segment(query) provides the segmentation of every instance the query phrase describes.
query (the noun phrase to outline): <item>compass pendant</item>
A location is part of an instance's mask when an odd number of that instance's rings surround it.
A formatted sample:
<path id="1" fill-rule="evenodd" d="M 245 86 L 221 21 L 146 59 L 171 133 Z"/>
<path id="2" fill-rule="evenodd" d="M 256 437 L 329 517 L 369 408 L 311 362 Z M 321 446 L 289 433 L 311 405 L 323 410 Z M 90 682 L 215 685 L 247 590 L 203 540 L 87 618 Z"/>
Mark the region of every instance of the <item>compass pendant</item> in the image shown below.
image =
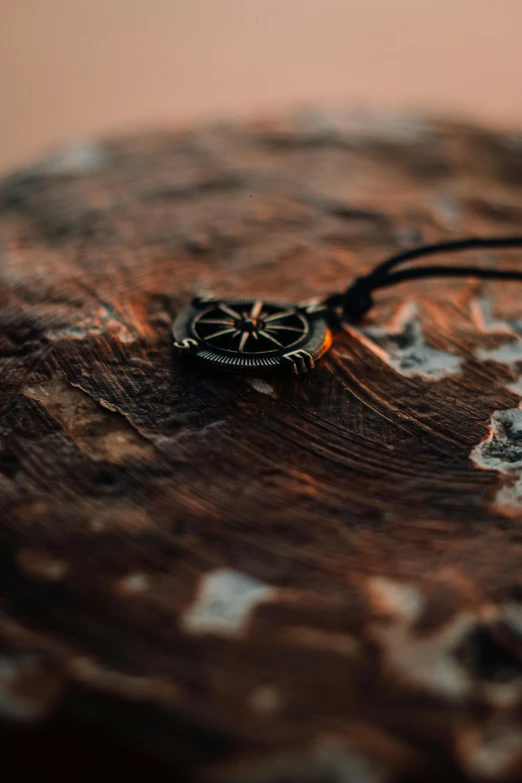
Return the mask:
<path id="1" fill-rule="evenodd" d="M 283 369 L 296 373 L 306 372 L 314 367 L 316 362 L 330 347 L 332 340 L 325 318 L 327 310 L 324 305 L 312 301 L 298 305 L 271 301 L 265 299 L 198 297 L 192 301 L 191 306 L 182 311 L 173 324 L 174 346 L 183 354 L 194 357 L 208 365 L 221 370 L 250 373 L 271 372 Z"/>

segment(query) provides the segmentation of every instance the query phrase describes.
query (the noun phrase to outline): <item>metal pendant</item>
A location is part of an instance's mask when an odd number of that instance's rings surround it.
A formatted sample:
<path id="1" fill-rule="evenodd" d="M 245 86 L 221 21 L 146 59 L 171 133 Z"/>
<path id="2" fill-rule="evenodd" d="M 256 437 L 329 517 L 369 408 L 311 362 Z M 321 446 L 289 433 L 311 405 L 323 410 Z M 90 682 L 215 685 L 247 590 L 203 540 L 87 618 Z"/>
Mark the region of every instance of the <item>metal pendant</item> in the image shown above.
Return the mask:
<path id="1" fill-rule="evenodd" d="M 287 370 L 296 374 L 309 371 L 330 346 L 332 341 L 331 333 L 326 321 L 327 307 L 313 300 L 299 305 L 256 298 L 238 297 L 223 299 L 208 297 L 196 297 L 190 306 L 182 311 L 173 324 L 174 346 L 184 355 L 192 357 L 210 367 L 221 370 L 254 374 Z"/>

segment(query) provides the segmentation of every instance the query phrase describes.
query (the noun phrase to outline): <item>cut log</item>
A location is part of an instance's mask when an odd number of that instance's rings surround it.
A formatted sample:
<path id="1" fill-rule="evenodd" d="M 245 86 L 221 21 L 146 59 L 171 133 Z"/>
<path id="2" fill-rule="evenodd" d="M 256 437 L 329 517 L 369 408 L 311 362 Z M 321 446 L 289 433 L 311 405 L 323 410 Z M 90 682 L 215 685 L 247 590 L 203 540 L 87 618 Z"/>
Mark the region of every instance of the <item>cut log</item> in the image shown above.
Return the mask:
<path id="1" fill-rule="evenodd" d="M 259 294 L 292 302 L 329 294 L 401 247 L 472 235 L 519 234 L 522 215 L 521 137 L 458 123 L 399 117 L 316 114 L 286 120 L 144 135 L 74 145 L 2 180 L 0 191 L 0 697 L 6 762 L 40 780 L 43 769 L 65 781 L 62 747 L 79 780 L 93 779 L 82 759 L 100 747 L 114 766 L 153 780 L 169 779 L 276 782 L 521 780 L 522 771 L 522 287 L 517 284 L 425 280 L 382 292 L 367 321 L 338 330 L 331 351 L 306 376 L 235 377 L 184 364 L 172 350 L 171 321 L 194 294 L 211 290 L 225 296 Z M 471 253 L 468 261 L 502 267 L 522 264 L 520 253 Z"/>

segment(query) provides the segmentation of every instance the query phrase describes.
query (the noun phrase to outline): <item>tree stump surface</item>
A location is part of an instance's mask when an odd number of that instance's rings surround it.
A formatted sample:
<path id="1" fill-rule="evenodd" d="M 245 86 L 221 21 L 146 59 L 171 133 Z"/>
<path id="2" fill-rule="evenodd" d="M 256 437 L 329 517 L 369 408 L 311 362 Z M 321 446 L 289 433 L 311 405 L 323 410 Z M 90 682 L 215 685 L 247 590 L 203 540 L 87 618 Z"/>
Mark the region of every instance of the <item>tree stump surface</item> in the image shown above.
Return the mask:
<path id="1" fill-rule="evenodd" d="M 522 216 L 522 136 L 446 120 L 315 113 L 280 120 L 132 136 L 70 146 L 3 180 L 0 185 L 0 702 L 4 757 L 17 769 L 52 770 L 55 780 L 80 780 L 100 748 L 109 747 L 114 770 L 131 769 L 140 779 L 275 783 L 419 783 L 423 781 L 519 781 L 522 777 L 522 328 L 520 285 L 464 281 L 425 281 L 386 290 L 363 325 L 345 325 L 315 371 L 303 376 L 237 377 L 186 366 L 172 351 L 171 321 L 195 293 L 210 289 L 225 296 L 255 293 L 291 301 L 332 293 L 400 247 L 470 235 L 519 233 Z M 520 264 L 520 253 L 471 253 L 469 261 L 500 266 Z M 105 761 L 95 766 L 100 780 L 115 779 Z"/>

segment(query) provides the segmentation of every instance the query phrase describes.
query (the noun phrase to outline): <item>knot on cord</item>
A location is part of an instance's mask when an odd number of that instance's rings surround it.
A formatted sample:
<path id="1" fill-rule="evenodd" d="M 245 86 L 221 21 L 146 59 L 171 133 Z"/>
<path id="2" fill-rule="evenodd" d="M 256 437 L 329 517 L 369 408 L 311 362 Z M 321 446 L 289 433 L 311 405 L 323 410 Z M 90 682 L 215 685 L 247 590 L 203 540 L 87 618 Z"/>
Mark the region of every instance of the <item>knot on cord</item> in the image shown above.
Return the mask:
<path id="1" fill-rule="evenodd" d="M 483 279 L 508 280 L 522 281 L 522 271 L 513 269 L 503 269 L 468 266 L 425 266 L 392 271 L 404 263 L 427 256 L 478 249 L 522 248 L 522 236 L 507 236 L 503 237 L 475 237 L 423 246 L 404 251 L 385 260 L 371 271 L 367 276 L 356 278 L 344 293 L 333 293 L 325 302 L 336 318 L 341 310 L 348 321 L 355 322 L 360 321 L 373 305 L 372 293 L 376 290 L 404 282 L 434 277 L 461 277 L 470 276 Z"/>
<path id="2" fill-rule="evenodd" d="M 342 309 L 343 314 L 345 319 L 351 322 L 359 322 L 373 306 L 374 302 L 371 292 L 371 284 L 368 277 L 359 277 L 348 287 L 344 293 L 338 293 L 331 296 L 326 300 L 326 304 L 333 309 Z"/>

